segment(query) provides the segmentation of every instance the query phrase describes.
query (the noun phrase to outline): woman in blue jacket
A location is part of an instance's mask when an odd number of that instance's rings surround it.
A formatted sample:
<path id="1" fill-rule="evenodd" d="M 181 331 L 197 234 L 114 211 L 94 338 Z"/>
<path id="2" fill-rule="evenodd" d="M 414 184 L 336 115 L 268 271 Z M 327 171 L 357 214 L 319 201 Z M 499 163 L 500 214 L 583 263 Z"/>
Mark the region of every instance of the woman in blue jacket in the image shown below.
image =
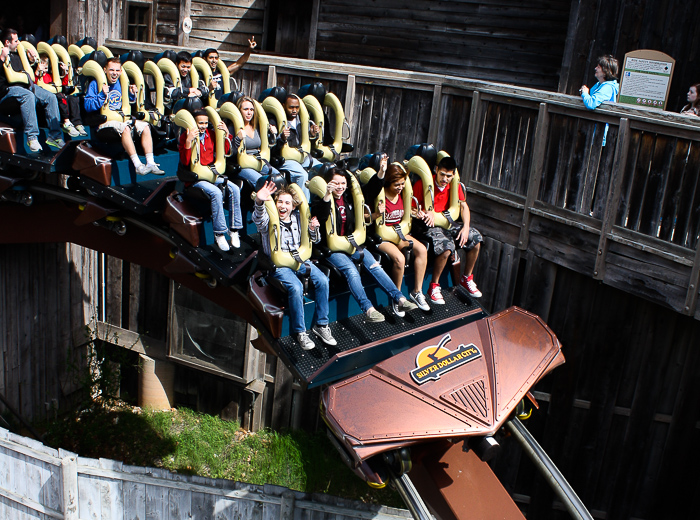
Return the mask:
<path id="1" fill-rule="evenodd" d="M 598 81 L 594 86 L 589 89 L 585 84 L 580 89 L 581 96 L 585 107 L 590 110 L 594 110 L 604 102 L 616 102 L 619 91 L 619 84 L 617 80 L 619 68 L 618 60 L 611 55 L 606 55 L 598 58 L 597 64 L 595 68 L 595 77 Z M 602 146 L 605 146 L 609 125 L 606 123 L 603 136 Z"/>

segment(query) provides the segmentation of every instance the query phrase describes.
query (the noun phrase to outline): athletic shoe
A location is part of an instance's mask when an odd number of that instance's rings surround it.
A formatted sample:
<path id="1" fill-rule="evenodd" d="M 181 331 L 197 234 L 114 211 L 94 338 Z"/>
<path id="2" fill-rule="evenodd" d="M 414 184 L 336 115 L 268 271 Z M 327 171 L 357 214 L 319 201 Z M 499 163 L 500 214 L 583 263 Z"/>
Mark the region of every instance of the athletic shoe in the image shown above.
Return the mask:
<path id="1" fill-rule="evenodd" d="M 59 150 L 63 148 L 65 145 L 65 141 L 61 138 L 54 139 L 50 138 L 46 138 L 46 144 L 50 147 L 55 148 Z"/>
<path id="2" fill-rule="evenodd" d="M 81 135 L 79 132 L 70 121 L 67 121 L 63 123 L 62 128 L 63 132 L 67 134 L 71 137 L 78 137 Z"/>
<path id="3" fill-rule="evenodd" d="M 482 296 L 482 294 L 477 287 L 477 286 L 473 280 L 473 275 L 470 275 L 467 277 L 463 275 L 460 281 L 460 285 L 462 285 L 473 297 L 478 298 Z"/>
<path id="4" fill-rule="evenodd" d="M 426 300 L 424 295 L 420 292 L 416 291 L 417 292 L 411 292 L 410 295 L 411 300 L 422 310 L 426 312 L 430 311 L 430 308 Z"/>
<path id="5" fill-rule="evenodd" d="M 366 313 L 366 321 L 376 323 L 385 321 L 385 319 L 384 315 L 375 309 L 372 309 Z"/>
<path id="6" fill-rule="evenodd" d="M 86 130 L 83 125 L 76 125 L 74 128 L 77 130 L 81 137 L 82 136 L 87 136 L 88 134 Z"/>
<path id="7" fill-rule="evenodd" d="M 310 350 L 314 348 L 315 344 L 310 338 L 307 332 L 300 332 L 295 335 L 295 338 L 303 350 Z"/>
<path id="8" fill-rule="evenodd" d="M 238 231 L 234 230 L 230 230 L 230 234 L 229 232 L 232 247 L 236 248 L 240 248 L 241 242 L 240 244 L 240 239 Z"/>
<path id="9" fill-rule="evenodd" d="M 402 312 L 415 310 L 418 306 L 412 302 L 407 299 L 403 299 L 398 305 L 399 310 Z"/>
<path id="10" fill-rule="evenodd" d="M 446 303 L 441 293 L 441 289 L 439 284 L 435 283 L 430 283 L 429 289 L 428 296 L 432 303 L 443 305 Z"/>
<path id="11" fill-rule="evenodd" d="M 392 301 L 391 305 L 392 311 L 396 316 L 401 318 L 405 317 L 405 311 L 401 310 L 401 304 Z"/>
<path id="12" fill-rule="evenodd" d="M 328 345 L 334 346 L 338 344 L 333 337 L 329 325 L 322 326 L 317 324 L 312 327 L 312 332 L 319 337 L 322 341 Z"/>
<path id="13" fill-rule="evenodd" d="M 220 250 L 224 252 L 229 251 L 230 247 L 224 235 L 216 235 L 215 240 L 216 244 Z"/>
<path id="14" fill-rule="evenodd" d="M 36 137 L 32 138 L 28 138 L 27 143 L 30 153 L 39 153 L 43 151 L 43 149 L 41 145 Z"/>
<path id="15" fill-rule="evenodd" d="M 138 175 L 146 175 L 150 173 L 150 169 L 149 166 L 145 165 L 141 162 L 139 165 L 135 167 L 135 170 Z"/>
<path id="16" fill-rule="evenodd" d="M 165 172 L 159 168 L 159 165 L 155 163 L 151 163 L 146 165 L 150 173 L 158 175 L 163 175 Z"/>

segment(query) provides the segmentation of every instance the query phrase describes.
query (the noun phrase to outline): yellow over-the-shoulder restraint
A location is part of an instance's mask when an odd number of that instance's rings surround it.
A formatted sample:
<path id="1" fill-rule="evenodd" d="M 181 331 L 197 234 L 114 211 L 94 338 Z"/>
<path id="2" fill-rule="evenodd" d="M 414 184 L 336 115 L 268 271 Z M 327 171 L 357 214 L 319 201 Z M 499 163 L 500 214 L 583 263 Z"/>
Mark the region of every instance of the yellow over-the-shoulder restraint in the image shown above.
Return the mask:
<path id="1" fill-rule="evenodd" d="M 335 116 L 334 133 L 334 142 L 329 146 L 323 144 L 324 128 L 325 121 L 323 108 L 319 102 L 314 96 L 310 95 L 305 96 L 303 100 L 312 118 L 319 127 L 319 135 L 314 147 L 323 152 L 323 158 L 329 161 L 334 161 L 339 158 L 343 143 L 342 136 L 343 126 L 345 122 L 344 110 L 339 100 L 335 94 L 328 92 L 325 96 L 323 105 L 328 107 L 333 111 Z"/>
<path id="2" fill-rule="evenodd" d="M 352 242 L 359 246 L 365 243 L 366 235 L 366 225 L 364 217 L 364 209 L 365 203 L 359 181 L 354 175 L 349 174 L 351 182 L 351 190 L 355 212 L 354 231 L 349 235 L 345 236 L 339 235 L 339 224 L 336 220 L 336 206 L 334 197 L 331 194 L 331 208 L 330 215 L 325 224 L 326 236 L 326 242 L 329 249 L 334 252 L 342 252 L 353 255 L 356 249 Z M 322 199 L 326 194 L 327 184 L 321 175 L 317 175 L 310 180 L 307 185 L 310 192 Z"/>
<path id="3" fill-rule="evenodd" d="M 237 151 L 238 163 L 241 168 L 251 168 L 257 171 L 261 171 L 266 161 L 270 161 L 270 149 L 268 137 L 268 130 L 269 124 L 267 116 L 261 104 L 254 100 L 253 101 L 258 124 L 258 130 L 261 140 L 261 147 L 258 155 L 251 155 L 246 153 L 245 144 L 245 138 L 243 138 Z M 225 102 L 219 109 L 219 113 L 222 118 L 232 121 L 234 125 L 234 134 L 237 135 L 244 125 L 244 120 L 237 106 L 230 102 Z"/>
<path id="4" fill-rule="evenodd" d="M 398 245 L 402 239 L 395 228 L 396 227 L 385 224 L 386 210 L 386 199 L 384 187 L 382 188 L 377 197 L 374 204 L 374 212 L 378 212 L 380 203 L 384 203 L 384 211 L 375 220 L 375 232 L 381 239 Z M 402 197 L 404 208 L 404 214 L 400 222 L 396 225 L 404 236 L 410 233 L 412 220 L 411 215 L 411 209 L 413 194 L 411 183 L 407 180 L 402 193 Z M 371 177 L 375 175 L 376 171 L 372 168 L 367 167 L 361 172 L 360 177 L 363 184 L 367 183 Z M 399 163 L 394 163 L 399 165 L 403 168 Z"/>
<path id="5" fill-rule="evenodd" d="M 18 72 L 13 69 L 11 65 L 9 53 L 8 55 L 3 63 L 3 70 L 7 80 L 10 85 L 14 84 L 29 85 L 29 78 L 25 72 Z M 2 49 L 4 45 L 0 44 L 0 49 Z M 26 55 L 25 58 L 26 61 Z"/>
<path id="6" fill-rule="evenodd" d="M 154 88 L 156 95 L 155 104 L 155 109 L 148 111 L 148 122 L 154 125 L 158 126 L 164 114 L 165 109 L 164 104 L 164 77 L 162 71 L 158 65 L 149 59 L 144 65 L 143 74 L 152 76 L 154 83 Z"/>
<path id="7" fill-rule="evenodd" d="M 129 120 L 131 116 L 131 110 L 129 102 L 129 80 L 126 72 L 123 68 L 119 79 L 122 96 L 122 106 L 121 111 L 110 110 L 107 102 L 100 109 L 101 114 L 107 118 L 107 121 L 112 121 L 123 122 Z M 103 86 L 107 84 L 106 75 L 102 66 L 97 62 L 93 60 L 89 60 L 82 66 L 82 75 L 93 78 L 97 83 L 98 92 L 102 91 Z"/>
<path id="8" fill-rule="evenodd" d="M 299 100 L 299 115 L 300 123 L 296 130 L 300 136 L 300 146 L 297 148 L 292 147 L 285 143 L 282 148 L 281 155 L 284 159 L 303 163 L 306 156 L 310 153 L 311 147 L 309 136 L 309 113 L 306 106 L 298 96 L 294 96 Z M 277 120 L 278 136 L 288 124 L 286 113 L 281 102 L 273 96 L 269 96 L 263 100 L 262 105 L 265 111 L 273 114 Z"/>
<path id="9" fill-rule="evenodd" d="M 59 67 L 59 58 L 54 48 L 46 42 L 38 42 L 37 49 L 40 55 L 44 54 L 48 56 L 52 79 L 52 83 L 45 83 L 42 78 L 38 78 L 37 85 L 54 94 L 58 93 L 62 91 L 62 85 Z"/>
<path id="10" fill-rule="evenodd" d="M 74 71 L 71 60 L 70 54 L 66 48 L 59 44 L 55 43 L 51 45 L 58 58 L 60 62 L 64 63 L 68 69 L 66 74 L 68 77 L 68 81 L 67 86 L 75 87 L 75 76 Z M 73 92 L 73 95 L 77 95 L 77 92 Z M 62 85 L 62 79 L 61 82 Z"/>
<path id="11" fill-rule="evenodd" d="M 436 212 L 434 209 L 435 191 L 434 178 L 426 161 L 421 156 L 415 155 L 409 160 L 407 166 L 409 172 L 417 174 L 422 181 L 424 206 L 423 210 L 435 212 L 434 218 L 434 225 L 449 230 L 452 226 L 449 220 L 443 212 Z M 459 185 L 459 175 L 455 169 L 455 174 L 448 188 L 450 192 L 449 205 L 446 211 L 454 223 L 460 216 Z M 437 163 L 444 157 L 448 155 L 445 151 L 441 151 L 438 155 Z"/>
<path id="12" fill-rule="evenodd" d="M 192 150 L 190 162 L 190 171 L 196 174 L 199 180 L 204 180 L 215 184 L 217 176 L 223 174 L 226 169 L 225 142 L 225 131 L 218 128 L 218 125 L 221 120 L 218 113 L 211 107 L 205 107 L 209 120 L 214 125 L 216 140 L 216 147 L 214 169 L 209 165 L 202 165 L 200 159 L 200 147 L 199 136 L 192 142 Z M 180 109 L 172 119 L 174 123 L 183 128 L 190 130 L 195 130 L 199 135 L 199 132 L 195 118 L 187 109 Z"/>
<path id="13" fill-rule="evenodd" d="M 200 75 L 208 89 L 209 84 L 210 85 L 213 74 L 210 65 L 203 59 L 199 57 L 192 57 L 192 66 L 191 70 L 195 69 L 198 75 L 197 83 L 195 83 L 193 77 L 193 87 L 198 89 L 199 79 Z M 209 106 L 216 108 L 217 102 L 213 90 L 210 90 L 207 101 Z"/>
<path id="14" fill-rule="evenodd" d="M 281 225 L 277 208 L 275 202 L 271 199 L 265 200 L 265 208 L 269 216 L 268 235 L 270 243 L 270 254 L 272 262 L 278 267 L 287 267 L 293 270 L 299 270 L 302 263 L 306 261 L 311 257 L 312 249 L 312 245 L 309 227 L 310 213 L 308 203 L 300 187 L 295 184 L 290 184 L 289 187 L 301 201 L 301 205 L 297 208 L 301 217 L 299 223 L 301 236 L 299 249 L 293 252 L 283 250 L 281 246 Z"/>

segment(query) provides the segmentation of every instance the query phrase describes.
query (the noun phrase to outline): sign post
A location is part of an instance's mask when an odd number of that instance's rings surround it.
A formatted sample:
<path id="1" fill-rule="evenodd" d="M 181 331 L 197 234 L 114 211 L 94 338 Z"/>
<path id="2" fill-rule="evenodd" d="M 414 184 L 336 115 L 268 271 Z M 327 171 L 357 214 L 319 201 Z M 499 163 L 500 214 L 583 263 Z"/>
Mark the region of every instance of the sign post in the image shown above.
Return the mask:
<path id="1" fill-rule="evenodd" d="M 618 103 L 662 109 L 666 108 L 675 61 L 672 57 L 662 52 L 650 50 L 636 50 L 625 55 L 621 78 L 621 84 Z"/>

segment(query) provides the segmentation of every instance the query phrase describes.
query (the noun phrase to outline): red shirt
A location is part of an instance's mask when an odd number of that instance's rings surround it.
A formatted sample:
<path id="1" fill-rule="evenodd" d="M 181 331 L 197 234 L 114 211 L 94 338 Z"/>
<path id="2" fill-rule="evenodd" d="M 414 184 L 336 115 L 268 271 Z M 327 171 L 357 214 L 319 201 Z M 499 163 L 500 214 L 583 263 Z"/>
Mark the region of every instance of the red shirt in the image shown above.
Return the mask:
<path id="1" fill-rule="evenodd" d="M 442 191 L 438 189 L 436 182 L 435 176 L 433 176 L 433 180 L 435 188 L 434 199 L 434 211 L 439 213 L 443 212 L 449 208 L 450 189 L 449 185 L 444 189 Z M 424 202 L 422 181 L 418 180 L 413 187 L 414 195 L 418 200 L 423 209 L 425 205 Z M 463 201 L 466 199 L 460 184 L 459 189 L 459 200 Z"/>
<path id="2" fill-rule="evenodd" d="M 343 197 L 337 199 L 333 199 L 338 209 L 341 218 L 339 230 L 339 236 L 345 236 L 345 224 L 347 219 L 347 215 L 344 202 Z"/>
<path id="3" fill-rule="evenodd" d="M 396 203 L 392 203 L 387 197 L 385 200 L 385 224 L 391 226 L 395 225 L 400 223 L 404 215 L 404 206 L 402 194 L 400 194 L 398 198 Z"/>
<path id="4" fill-rule="evenodd" d="M 53 82 L 52 76 L 47 72 L 43 76 L 39 76 L 38 72 L 37 74 L 36 72 L 35 83 L 38 83 L 40 79 L 41 80 L 42 80 L 44 84 L 52 84 Z"/>
<path id="5" fill-rule="evenodd" d="M 205 166 L 211 165 L 215 160 L 215 144 L 212 130 L 207 129 L 205 135 L 204 141 L 200 143 L 200 163 Z M 192 148 L 188 149 L 184 147 L 187 136 L 187 132 L 183 132 L 179 139 L 179 144 L 180 162 L 184 165 L 190 166 Z M 229 154 L 230 148 L 230 142 L 227 138 L 225 142 L 225 152 Z"/>

